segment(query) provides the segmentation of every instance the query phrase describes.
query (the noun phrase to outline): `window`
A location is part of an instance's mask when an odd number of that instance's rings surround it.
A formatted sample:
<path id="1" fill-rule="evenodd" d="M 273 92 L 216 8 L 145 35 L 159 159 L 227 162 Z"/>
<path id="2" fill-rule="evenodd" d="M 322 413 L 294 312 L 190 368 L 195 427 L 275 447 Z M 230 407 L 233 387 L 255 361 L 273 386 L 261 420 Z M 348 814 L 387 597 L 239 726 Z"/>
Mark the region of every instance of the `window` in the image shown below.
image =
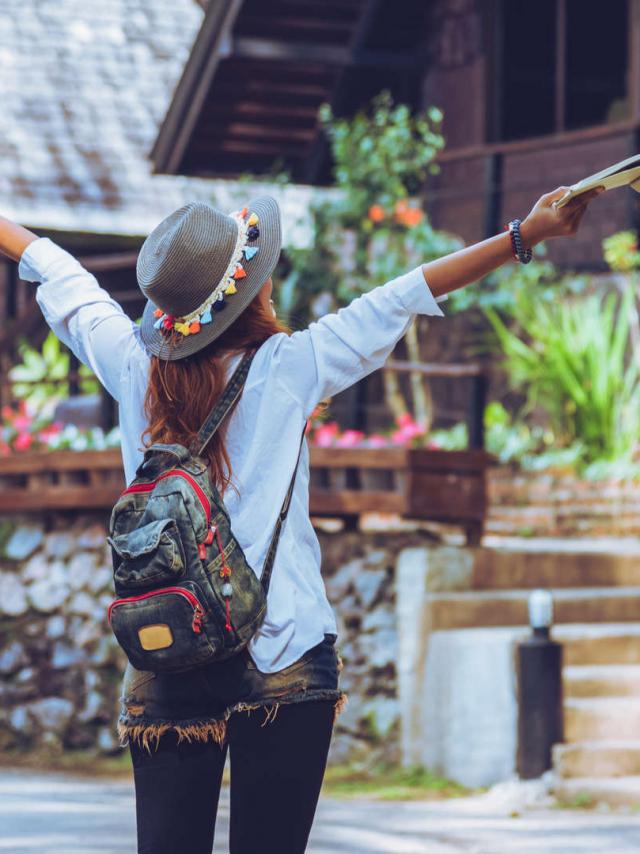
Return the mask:
<path id="1" fill-rule="evenodd" d="M 493 89 L 495 97 L 492 138 L 510 140 L 576 129 L 623 120 L 629 115 L 627 91 L 629 0 L 617 0 L 603 4 L 578 0 L 499 0 L 494 21 L 495 64 Z"/>

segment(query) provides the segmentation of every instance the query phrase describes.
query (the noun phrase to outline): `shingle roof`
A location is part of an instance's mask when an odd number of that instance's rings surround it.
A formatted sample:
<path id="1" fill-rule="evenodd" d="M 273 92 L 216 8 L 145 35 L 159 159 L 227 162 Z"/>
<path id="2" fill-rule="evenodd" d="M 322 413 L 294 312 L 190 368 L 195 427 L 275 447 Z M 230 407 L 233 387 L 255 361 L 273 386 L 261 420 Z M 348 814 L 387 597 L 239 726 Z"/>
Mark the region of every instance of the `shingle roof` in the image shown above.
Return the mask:
<path id="1" fill-rule="evenodd" d="M 204 12 L 196 0 L 102 0 L 98 3 L 81 0 L 0 0 L 0 192 L 3 213 L 35 229 L 52 229 L 145 236 L 167 213 L 191 199 L 204 199 L 231 211 L 238 206 L 238 184 L 220 180 L 207 180 L 152 174 L 149 154 L 202 20 Z M 307 241 L 305 210 L 315 189 L 293 185 L 285 187 L 243 186 L 242 198 L 269 191 L 281 202 L 285 224 L 285 244 Z"/>

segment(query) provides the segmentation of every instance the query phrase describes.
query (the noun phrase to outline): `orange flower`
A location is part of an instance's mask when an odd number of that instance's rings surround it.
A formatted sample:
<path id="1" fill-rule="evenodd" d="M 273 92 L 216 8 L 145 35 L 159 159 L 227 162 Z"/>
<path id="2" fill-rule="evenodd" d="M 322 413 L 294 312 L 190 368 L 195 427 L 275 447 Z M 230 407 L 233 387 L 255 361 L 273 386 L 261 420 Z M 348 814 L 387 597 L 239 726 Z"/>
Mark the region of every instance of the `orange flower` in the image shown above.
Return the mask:
<path id="1" fill-rule="evenodd" d="M 418 208 L 409 208 L 404 215 L 403 222 L 407 227 L 411 227 L 416 225 L 420 223 L 424 216 L 423 211 Z"/>
<path id="2" fill-rule="evenodd" d="M 396 202 L 395 207 L 395 212 L 399 221 L 401 216 L 408 210 L 409 206 L 407 200 L 403 199 Z"/>
<path id="3" fill-rule="evenodd" d="M 386 216 L 384 208 L 380 204 L 375 204 L 370 207 L 368 213 L 369 219 L 373 222 L 381 222 Z"/>

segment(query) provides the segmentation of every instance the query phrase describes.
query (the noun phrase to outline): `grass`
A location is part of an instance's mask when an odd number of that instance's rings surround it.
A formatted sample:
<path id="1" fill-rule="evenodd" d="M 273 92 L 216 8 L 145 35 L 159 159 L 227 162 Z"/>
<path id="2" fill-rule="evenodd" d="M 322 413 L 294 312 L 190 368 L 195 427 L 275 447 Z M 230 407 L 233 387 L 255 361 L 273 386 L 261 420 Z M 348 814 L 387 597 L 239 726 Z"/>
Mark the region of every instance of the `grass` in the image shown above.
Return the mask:
<path id="1" fill-rule="evenodd" d="M 128 750 L 123 750 L 119 753 L 112 756 L 98 756 L 88 751 L 77 750 L 61 752 L 52 750 L 42 749 L 28 752 L 8 751 L 0 752 L 0 767 L 22 768 L 32 770 L 66 772 L 84 776 L 97 777 L 132 777 L 131 762 Z"/>
<path id="2" fill-rule="evenodd" d="M 396 766 L 382 766 L 369 770 L 343 765 L 328 767 L 324 781 L 323 792 L 326 796 L 338 798 L 370 798 L 384 800 L 436 800 L 469 795 L 475 791 L 441 777 L 421 767 L 403 768 Z M 131 761 L 127 748 L 112 756 L 98 756 L 88 751 L 77 750 L 62 752 L 43 749 L 26 753 L 14 751 L 0 752 L 0 767 L 22 768 L 37 771 L 55 771 L 90 777 L 132 779 Z"/>
<path id="3" fill-rule="evenodd" d="M 383 766 L 370 770 L 364 770 L 348 766 L 332 766 L 327 769 L 323 789 L 324 795 L 341 798 L 353 798 L 364 797 L 385 800 L 437 800 L 468 795 L 475 791 L 443 778 L 422 767 L 403 768 L 398 766 Z"/>
<path id="4" fill-rule="evenodd" d="M 577 810 L 594 809 L 598 803 L 589 792 L 580 792 L 573 797 L 567 800 L 561 799 L 557 799 L 554 806 L 558 809 L 579 809 Z"/>

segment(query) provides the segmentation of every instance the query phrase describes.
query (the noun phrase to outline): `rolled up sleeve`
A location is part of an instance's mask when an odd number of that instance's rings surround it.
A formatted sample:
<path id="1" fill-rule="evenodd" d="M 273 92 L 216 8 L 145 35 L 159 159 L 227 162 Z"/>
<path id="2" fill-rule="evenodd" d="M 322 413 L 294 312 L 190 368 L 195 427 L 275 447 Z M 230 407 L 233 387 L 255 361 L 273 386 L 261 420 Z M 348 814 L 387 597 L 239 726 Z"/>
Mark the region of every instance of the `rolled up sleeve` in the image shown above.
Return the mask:
<path id="1" fill-rule="evenodd" d="M 85 269 L 75 257 L 48 238 L 38 238 L 27 246 L 20 259 L 18 273 L 22 280 L 39 283 L 36 293 L 36 299 L 47 323 L 59 339 L 70 348 L 77 357 L 95 373 L 101 383 L 115 399 L 119 400 L 121 375 L 125 364 L 135 350 L 142 347 L 137 326 L 125 313 L 121 307 L 98 283 L 94 275 Z"/>
<path id="2" fill-rule="evenodd" d="M 382 367 L 398 342 L 403 336 L 416 315 L 444 316 L 438 304 L 442 300 L 434 297 L 425 281 L 422 266 L 418 267 L 356 298 L 347 306 L 312 323 L 307 329 L 284 336 L 274 353 L 273 368 L 277 373 L 280 384 L 301 404 L 307 418 L 320 400 L 341 392 L 373 371 Z"/>

